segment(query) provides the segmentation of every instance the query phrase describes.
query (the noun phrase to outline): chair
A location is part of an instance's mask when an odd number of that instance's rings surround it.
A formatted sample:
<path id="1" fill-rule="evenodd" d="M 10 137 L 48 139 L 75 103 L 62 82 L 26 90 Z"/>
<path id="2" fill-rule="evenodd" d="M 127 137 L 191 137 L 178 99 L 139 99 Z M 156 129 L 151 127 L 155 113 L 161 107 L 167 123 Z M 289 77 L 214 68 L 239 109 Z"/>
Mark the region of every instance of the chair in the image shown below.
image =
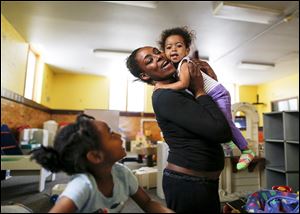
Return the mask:
<path id="1" fill-rule="evenodd" d="M 42 192 L 45 188 L 46 179 L 50 175 L 52 175 L 52 181 L 56 180 L 55 179 L 55 174 L 53 174 L 49 171 L 43 168 L 37 163 L 33 160 L 30 160 L 30 155 L 22 155 L 18 154 L 16 155 L 9 154 L 5 155 L 1 155 L 1 170 L 10 170 L 10 176 L 27 175 L 40 175 L 39 184 L 39 191 Z M 26 140 L 28 139 L 33 140 L 42 145 L 47 146 L 49 145 L 49 131 L 42 129 L 24 129 L 21 135 L 21 141 L 25 139 Z M 2 126 L 1 128 L 1 152 L 2 150 L 2 144 L 5 140 L 4 134 L 2 134 Z M 11 145 L 11 147 L 18 147 L 15 140 L 15 145 Z M 10 147 L 6 143 L 6 147 Z M 5 152 L 2 153 L 6 154 Z M 7 140 L 7 134 L 6 137 Z"/>

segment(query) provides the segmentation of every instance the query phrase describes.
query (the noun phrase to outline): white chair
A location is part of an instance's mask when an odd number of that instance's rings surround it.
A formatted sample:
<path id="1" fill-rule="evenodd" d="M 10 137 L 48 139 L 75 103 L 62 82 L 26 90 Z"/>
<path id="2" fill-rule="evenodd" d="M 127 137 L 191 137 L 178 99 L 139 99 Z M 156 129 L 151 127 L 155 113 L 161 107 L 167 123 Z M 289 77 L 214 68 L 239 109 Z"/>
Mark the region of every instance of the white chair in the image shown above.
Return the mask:
<path id="1" fill-rule="evenodd" d="M 30 160 L 31 155 L 1 155 L 1 170 L 9 170 L 11 176 L 26 175 L 38 175 L 40 176 L 39 183 L 39 191 L 41 192 L 45 189 L 45 185 L 47 177 L 50 175 L 52 176 L 51 180 L 54 181 L 55 179 L 55 174 L 43 168 L 37 163 L 33 160 Z M 48 130 L 42 129 L 24 129 L 20 136 L 21 136 L 21 140 L 26 140 L 29 138 L 30 140 L 34 140 L 41 144 L 45 146 L 49 146 L 49 134 Z"/>

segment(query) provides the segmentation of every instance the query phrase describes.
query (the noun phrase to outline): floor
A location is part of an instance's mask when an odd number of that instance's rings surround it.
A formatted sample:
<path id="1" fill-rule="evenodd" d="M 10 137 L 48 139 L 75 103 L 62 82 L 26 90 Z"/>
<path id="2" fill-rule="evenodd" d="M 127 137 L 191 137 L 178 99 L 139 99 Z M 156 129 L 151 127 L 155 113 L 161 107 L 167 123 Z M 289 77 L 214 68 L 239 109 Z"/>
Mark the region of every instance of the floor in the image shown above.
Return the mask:
<path id="1" fill-rule="evenodd" d="M 69 182 L 69 176 L 64 173 L 57 173 L 55 181 L 47 181 L 45 189 L 42 193 L 38 192 L 38 184 L 39 180 L 38 176 L 14 176 L 7 179 L 1 181 L 1 205 L 18 204 L 22 204 L 29 208 L 34 212 L 44 213 L 49 211 L 53 205 L 50 200 L 52 187 L 57 184 L 64 184 Z M 125 213 L 144 213 L 136 204 L 132 199 L 129 199 L 126 204 L 122 212 Z M 124 163 L 128 168 L 132 169 L 137 169 L 146 165 L 145 160 L 142 164 L 135 161 L 129 161 Z M 145 190 L 149 195 L 153 199 L 165 205 L 165 201 L 160 198 L 156 195 L 156 188 L 153 189 Z M 137 157 L 136 155 L 129 152 L 129 156 L 128 154 L 127 157 Z"/>
<path id="2" fill-rule="evenodd" d="M 51 191 L 55 184 L 66 184 L 69 180 L 69 176 L 63 173 L 57 173 L 55 181 L 47 181 L 45 190 L 42 193 L 38 192 L 38 176 L 14 176 L 7 179 L 1 181 L 1 205 L 16 204 L 21 204 L 29 208 L 35 213 L 45 213 L 49 211 L 53 205 L 50 199 L 51 195 Z M 129 199 L 126 203 L 121 213 L 144 213 L 133 200 Z M 165 201 L 157 196 L 156 191 L 156 187 L 148 190 L 144 189 L 154 201 L 155 200 L 166 206 Z M 130 161 L 123 163 L 131 169 L 137 169 L 147 164 L 143 163 L 139 163 Z M 221 207 L 225 204 L 221 203 Z"/>
<path id="3" fill-rule="evenodd" d="M 46 184 L 46 188 L 42 193 L 38 192 L 38 176 L 14 176 L 6 180 L 1 181 L 1 205 L 16 204 L 20 203 L 31 209 L 33 212 L 44 213 L 49 211 L 52 206 L 50 199 L 51 192 L 52 188 L 55 184 L 62 183 L 68 183 L 69 177 L 63 173 L 58 173 L 55 181 L 48 181 Z M 136 204 L 131 198 L 126 203 L 122 213 L 144 213 Z M 148 190 L 145 190 L 150 196 L 153 199 L 165 205 L 165 201 L 156 196 L 156 188 Z"/>

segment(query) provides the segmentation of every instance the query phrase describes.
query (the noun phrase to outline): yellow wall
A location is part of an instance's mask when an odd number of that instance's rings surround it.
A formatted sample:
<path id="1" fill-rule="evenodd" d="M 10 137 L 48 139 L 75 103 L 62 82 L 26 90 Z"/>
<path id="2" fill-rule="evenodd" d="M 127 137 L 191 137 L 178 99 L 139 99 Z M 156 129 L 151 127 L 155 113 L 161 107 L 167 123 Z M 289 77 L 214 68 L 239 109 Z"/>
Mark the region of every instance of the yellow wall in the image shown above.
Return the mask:
<path id="1" fill-rule="evenodd" d="M 53 108 L 52 99 L 50 98 L 53 98 L 52 94 L 53 80 L 54 76 L 53 72 L 46 63 L 44 66 L 43 77 L 42 94 L 41 100 L 41 104 L 50 108 Z"/>
<path id="2" fill-rule="evenodd" d="M 1 13 L 1 87 L 8 89 L 20 95 L 24 95 L 25 76 L 26 72 L 27 61 L 28 49 L 29 45 Z"/>
<path id="3" fill-rule="evenodd" d="M 53 109 L 66 109 L 79 110 L 87 108 L 91 108 L 108 109 L 109 84 L 107 78 L 90 75 L 56 74 L 55 71 L 50 69 L 45 63 L 43 71 L 43 78 L 41 100 L 41 104 Z M 28 53 L 29 45 L 1 13 L 1 86 L 14 92 L 21 95 L 24 95 L 24 91 Z"/>
<path id="4" fill-rule="evenodd" d="M 239 89 L 239 102 L 245 102 L 252 103 L 256 102 L 257 86 L 251 86 L 243 85 L 245 86 L 240 86 Z"/>
<path id="5" fill-rule="evenodd" d="M 92 75 L 73 74 L 63 73 L 54 73 L 52 81 L 49 86 L 51 89 L 50 93 L 48 92 L 50 100 L 48 99 L 50 104 L 52 109 L 57 109 L 82 110 L 87 108 L 94 109 L 108 109 L 109 103 L 109 80 L 103 77 Z M 51 78 L 50 74 L 49 79 Z"/>
<path id="6" fill-rule="evenodd" d="M 295 97 L 299 97 L 299 74 L 295 74 L 290 76 L 277 80 L 267 83 L 255 86 L 239 86 L 239 102 L 243 102 L 254 103 L 256 102 L 256 95 L 259 94 L 259 102 L 265 104 L 261 105 L 255 105 L 259 115 L 259 126 L 263 126 L 263 113 L 271 111 L 271 102 L 273 101 Z"/>
<path id="7" fill-rule="evenodd" d="M 262 106 L 261 112 L 270 112 L 271 110 L 271 101 L 275 101 L 294 97 L 298 97 L 298 104 L 299 102 L 299 73 L 284 78 L 267 83 L 259 85 L 257 91 L 260 96 L 261 101 L 265 103 L 266 104 Z M 260 121 L 264 121 L 262 119 L 262 114 L 260 114 Z M 298 106 L 299 108 L 299 103 Z"/>

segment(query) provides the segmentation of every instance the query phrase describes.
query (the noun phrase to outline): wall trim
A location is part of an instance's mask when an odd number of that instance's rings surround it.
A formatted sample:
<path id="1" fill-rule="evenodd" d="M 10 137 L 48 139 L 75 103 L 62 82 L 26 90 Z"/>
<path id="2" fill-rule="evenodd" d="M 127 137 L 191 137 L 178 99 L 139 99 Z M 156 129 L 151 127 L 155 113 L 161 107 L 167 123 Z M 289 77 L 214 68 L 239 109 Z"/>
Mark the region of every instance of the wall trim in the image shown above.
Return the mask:
<path id="1" fill-rule="evenodd" d="M 53 109 L 52 111 L 51 109 L 51 114 L 73 114 L 71 115 L 75 114 L 79 114 L 85 112 L 82 110 L 74 110 L 60 109 Z"/>
<path id="2" fill-rule="evenodd" d="M 50 114 L 79 114 L 85 112 L 82 110 L 78 110 L 58 109 L 51 109 L 36 102 L 28 99 L 10 90 L 1 87 L 1 98 L 2 98 L 18 103 L 25 105 L 29 107 L 43 111 Z M 132 112 L 120 111 L 120 116 L 133 117 L 155 117 L 155 114 L 153 113 L 136 112 Z"/>
<path id="3" fill-rule="evenodd" d="M 120 116 L 135 117 L 155 117 L 155 114 L 153 113 L 135 112 L 131 112 L 121 111 L 120 114 Z"/>
<path id="4" fill-rule="evenodd" d="M 47 107 L 35 102 L 35 101 L 30 100 L 14 92 L 9 90 L 2 87 L 1 88 L 1 98 L 2 98 L 22 104 L 27 106 L 30 107 L 43 111 L 47 113 L 51 113 L 51 109 Z"/>

